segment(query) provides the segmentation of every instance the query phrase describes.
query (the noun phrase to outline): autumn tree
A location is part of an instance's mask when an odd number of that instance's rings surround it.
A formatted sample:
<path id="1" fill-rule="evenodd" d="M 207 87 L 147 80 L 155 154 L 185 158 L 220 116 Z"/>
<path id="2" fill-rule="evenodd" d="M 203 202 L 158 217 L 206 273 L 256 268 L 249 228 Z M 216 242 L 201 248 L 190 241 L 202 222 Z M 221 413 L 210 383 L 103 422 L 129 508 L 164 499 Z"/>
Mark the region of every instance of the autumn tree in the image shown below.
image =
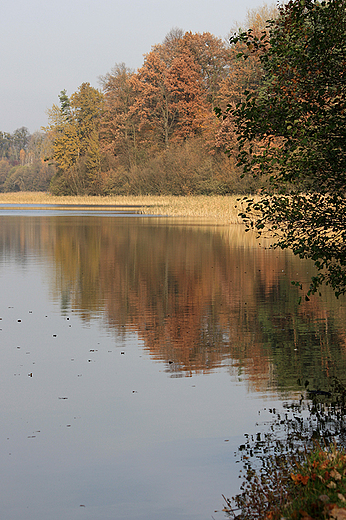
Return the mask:
<path id="1" fill-rule="evenodd" d="M 99 128 L 103 105 L 103 95 L 88 83 L 83 83 L 69 99 L 64 89 L 59 96 L 60 106 L 55 105 L 48 111 L 49 121 L 48 130 L 52 139 L 53 146 L 52 160 L 58 165 L 58 172 L 52 182 L 52 190 L 59 194 L 96 194 L 100 193 L 101 173 L 101 155 L 99 141 Z"/>
<path id="2" fill-rule="evenodd" d="M 213 112 L 222 79 L 226 77 L 229 71 L 229 48 L 225 42 L 209 33 L 195 34 L 189 32 L 185 33 L 178 29 L 172 29 L 168 34 L 161 45 L 156 45 L 146 57 L 143 65 L 133 79 L 136 95 L 136 103 L 135 108 L 140 116 L 142 124 L 146 129 L 148 135 L 159 135 L 167 148 L 169 142 L 204 135 L 214 131 L 216 123 Z"/>
<path id="3" fill-rule="evenodd" d="M 186 51 L 172 57 L 163 46 L 156 46 L 146 57 L 143 65 L 132 79 L 132 84 L 136 94 L 136 99 L 131 111 L 137 114 L 140 119 L 140 128 L 144 128 L 148 136 L 152 136 L 167 147 L 172 139 L 182 139 L 196 134 L 200 129 L 206 112 L 205 101 L 201 87 L 198 67 L 191 56 Z"/>
<path id="4" fill-rule="evenodd" d="M 208 32 L 202 33 L 197 33 L 187 32 L 181 39 L 180 48 L 187 50 L 198 67 L 201 78 L 201 84 L 203 89 L 206 94 L 208 103 L 209 103 L 212 111 L 219 102 L 218 99 L 220 88 L 223 81 L 229 76 L 232 60 L 232 54 L 229 45 L 224 41 Z"/>
<path id="5" fill-rule="evenodd" d="M 263 71 L 262 87 L 254 92 L 247 92 L 247 96 L 236 108 L 229 106 L 228 113 L 234 118 L 240 147 L 239 160 L 245 172 L 250 172 L 256 176 L 270 176 L 270 182 L 263 192 L 260 202 L 250 200 L 244 219 L 261 233 L 268 232 L 276 237 L 276 247 L 290 248 L 302 258 L 312 258 L 319 273 L 312 280 L 309 293 L 314 293 L 322 283 L 331 285 L 337 296 L 346 292 L 346 202 L 345 198 L 346 162 L 346 0 L 333 0 L 319 2 L 315 0 L 291 0 L 279 10 L 279 18 L 269 23 L 269 37 L 265 32 L 260 37 L 249 30 L 232 38 L 232 44 L 244 43 L 246 47 L 244 58 L 254 55 L 260 60 Z"/>
<path id="6" fill-rule="evenodd" d="M 138 119 L 132 110 L 135 98 L 134 90 L 131 82 L 134 72 L 123 63 L 114 66 L 110 73 L 100 78 L 104 94 L 104 109 L 101 128 L 102 147 L 104 151 L 114 156 L 123 158 L 121 159 L 129 169 L 137 164 L 138 144 Z"/>
<path id="7" fill-rule="evenodd" d="M 264 3 L 259 7 L 248 9 L 246 15 L 244 23 L 244 30 L 252 29 L 252 33 L 258 37 L 262 37 L 263 31 L 267 31 L 268 27 L 268 21 L 276 19 L 279 15 L 279 11 L 278 4 L 273 3 L 268 5 L 267 3 Z"/>

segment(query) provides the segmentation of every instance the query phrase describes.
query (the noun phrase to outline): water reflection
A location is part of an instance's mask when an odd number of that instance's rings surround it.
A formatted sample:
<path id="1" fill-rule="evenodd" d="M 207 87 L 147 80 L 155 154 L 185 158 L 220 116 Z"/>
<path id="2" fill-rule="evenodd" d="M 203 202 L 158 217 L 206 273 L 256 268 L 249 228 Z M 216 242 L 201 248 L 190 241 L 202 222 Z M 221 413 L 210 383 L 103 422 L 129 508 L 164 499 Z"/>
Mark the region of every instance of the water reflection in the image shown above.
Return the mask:
<path id="1" fill-rule="evenodd" d="M 136 332 L 153 359 L 164 362 L 167 372 L 176 377 L 209 372 L 221 366 L 227 366 L 233 378 L 246 378 L 252 389 L 261 392 L 274 388 L 283 391 L 298 389 L 297 378 L 308 378 L 315 388 L 326 386 L 331 375 L 344 379 L 346 359 L 344 326 L 345 322 L 344 304 L 326 293 L 323 298 L 313 298 L 298 305 L 298 291 L 290 285 L 292 280 L 309 280 L 311 265 L 294 257 L 288 252 L 279 252 L 258 246 L 254 236 L 247 234 L 239 226 L 223 227 L 171 221 L 165 219 L 91 217 L 77 216 L 23 217 L 2 216 L 0 234 L 0 255 L 15 257 L 22 265 L 30 254 L 44 257 L 50 273 L 48 278 L 53 297 L 59 300 L 62 314 L 74 311 L 87 323 L 94 319 L 101 319 L 104 327 L 120 338 L 132 331 Z"/>

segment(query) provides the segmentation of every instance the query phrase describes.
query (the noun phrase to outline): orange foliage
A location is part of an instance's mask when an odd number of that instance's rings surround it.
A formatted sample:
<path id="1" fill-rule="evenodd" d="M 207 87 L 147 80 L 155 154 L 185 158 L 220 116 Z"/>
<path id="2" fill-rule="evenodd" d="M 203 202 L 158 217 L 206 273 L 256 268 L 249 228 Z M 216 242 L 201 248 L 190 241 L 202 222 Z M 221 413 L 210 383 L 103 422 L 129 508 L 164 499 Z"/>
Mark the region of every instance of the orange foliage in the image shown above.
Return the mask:
<path id="1" fill-rule="evenodd" d="M 167 146 L 171 140 L 180 140 L 198 134 L 207 116 L 207 110 L 204 99 L 197 67 L 190 55 L 184 52 L 173 58 L 168 64 L 157 48 L 146 56 L 144 64 L 136 75 L 132 76 L 132 85 L 136 93 L 136 100 L 130 112 L 138 114 L 140 122 L 139 129 L 145 128 L 148 135 L 155 136 Z"/>
<path id="2" fill-rule="evenodd" d="M 308 475 L 304 476 L 299 473 L 297 474 L 293 474 L 292 472 L 291 477 L 292 479 L 295 484 L 301 484 L 305 486 L 306 486 L 309 480 L 309 476 Z"/>
<path id="3" fill-rule="evenodd" d="M 105 106 L 102 137 L 104 141 L 104 148 L 114 154 L 122 153 L 124 142 L 130 138 L 133 147 L 149 145 L 153 151 L 156 145 L 164 144 L 167 148 L 170 142 L 182 141 L 195 136 L 203 136 L 211 149 L 214 145 L 215 133 L 220 124 L 214 114 L 213 109 L 220 102 L 219 93 L 221 84 L 229 75 L 232 52 L 227 44 L 209 33 L 198 34 L 171 32 L 162 44 L 153 46 L 151 52 L 146 55 L 143 66 L 135 73 L 126 69 L 125 64 L 117 65 L 103 80 L 106 101 Z"/>

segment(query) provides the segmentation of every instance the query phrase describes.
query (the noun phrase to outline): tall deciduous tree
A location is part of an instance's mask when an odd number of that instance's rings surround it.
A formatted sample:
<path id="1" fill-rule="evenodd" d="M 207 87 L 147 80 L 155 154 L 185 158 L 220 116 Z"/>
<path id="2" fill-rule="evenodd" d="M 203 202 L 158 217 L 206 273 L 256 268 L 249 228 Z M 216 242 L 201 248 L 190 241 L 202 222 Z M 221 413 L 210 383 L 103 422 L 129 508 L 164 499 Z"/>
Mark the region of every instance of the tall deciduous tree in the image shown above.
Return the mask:
<path id="1" fill-rule="evenodd" d="M 346 292 L 346 201 L 345 197 L 346 169 L 346 0 L 333 0 L 319 2 L 315 0 L 291 0 L 281 8 L 278 19 L 270 23 L 269 38 L 264 32 L 261 37 L 249 31 L 232 38 L 232 44 L 245 43 L 247 51 L 243 56 L 257 55 L 263 69 L 262 87 L 255 92 L 248 92 L 246 99 L 235 108 L 230 106 L 227 113 L 235 120 L 240 148 L 239 160 L 246 172 L 251 172 L 255 175 L 269 175 L 270 181 L 259 202 L 250 201 L 244 218 L 261 233 L 268 231 L 276 237 L 276 246 L 290 249 L 302 258 L 312 258 L 318 271 L 317 276 L 313 277 L 309 292 L 314 293 L 323 282 L 331 285 L 337 296 Z"/>
<path id="2" fill-rule="evenodd" d="M 202 33 L 198 33 L 186 32 L 181 41 L 180 46 L 188 51 L 196 64 L 198 65 L 201 78 L 202 87 L 206 94 L 212 110 L 218 102 L 218 97 L 222 81 L 226 79 L 229 75 L 232 61 L 232 55 L 230 47 L 224 41 L 208 32 Z"/>
<path id="3" fill-rule="evenodd" d="M 83 83 L 75 93 L 69 99 L 65 90 L 59 94 L 60 106 L 54 105 L 48 112 L 50 124 L 48 128 L 53 142 L 53 151 L 52 158 L 59 167 L 58 173 L 52 182 L 53 191 L 66 194 L 96 194 L 100 193 L 101 161 L 101 155 L 99 143 L 99 129 L 103 106 L 103 95 L 88 83 Z"/>
<path id="4" fill-rule="evenodd" d="M 134 73 L 131 69 L 127 68 L 125 64 L 121 63 L 114 66 L 110 73 L 105 76 L 100 78 L 102 84 L 105 97 L 104 110 L 101 128 L 102 146 L 105 151 L 115 156 L 121 157 L 127 168 L 135 166 L 137 162 L 138 146 L 138 120 L 131 110 L 134 103 L 134 92 L 131 80 Z"/>
<path id="5" fill-rule="evenodd" d="M 143 65 L 132 79 L 132 83 L 136 94 L 135 102 L 131 111 L 137 114 L 140 120 L 140 128 L 145 128 L 147 136 L 153 136 L 167 147 L 172 139 L 177 140 L 196 134 L 201 127 L 203 117 L 206 113 L 204 97 L 200 82 L 200 76 L 198 67 L 191 56 L 186 52 L 182 52 L 175 56 L 171 56 L 163 46 L 156 46 L 146 57 Z"/>

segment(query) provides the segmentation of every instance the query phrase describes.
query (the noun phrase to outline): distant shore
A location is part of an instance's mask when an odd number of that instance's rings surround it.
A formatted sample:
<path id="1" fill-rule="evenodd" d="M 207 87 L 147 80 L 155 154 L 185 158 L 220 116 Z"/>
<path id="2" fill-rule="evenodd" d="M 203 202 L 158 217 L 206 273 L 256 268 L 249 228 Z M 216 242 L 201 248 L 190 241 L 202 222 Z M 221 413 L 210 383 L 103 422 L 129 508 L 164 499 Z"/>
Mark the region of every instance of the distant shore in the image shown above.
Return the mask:
<path id="1" fill-rule="evenodd" d="M 237 195 L 227 196 L 109 196 L 105 197 L 95 196 L 53 196 L 48 193 L 38 192 L 11 192 L 7 193 L 0 193 L 0 209 L 2 204 L 17 204 L 90 205 L 96 205 L 111 206 L 116 205 L 134 207 L 140 214 L 147 215 L 158 215 L 176 217 L 190 217 L 211 219 L 223 223 L 241 223 L 242 219 L 238 215 L 241 210 L 241 202 L 236 199 L 243 198 Z"/>

